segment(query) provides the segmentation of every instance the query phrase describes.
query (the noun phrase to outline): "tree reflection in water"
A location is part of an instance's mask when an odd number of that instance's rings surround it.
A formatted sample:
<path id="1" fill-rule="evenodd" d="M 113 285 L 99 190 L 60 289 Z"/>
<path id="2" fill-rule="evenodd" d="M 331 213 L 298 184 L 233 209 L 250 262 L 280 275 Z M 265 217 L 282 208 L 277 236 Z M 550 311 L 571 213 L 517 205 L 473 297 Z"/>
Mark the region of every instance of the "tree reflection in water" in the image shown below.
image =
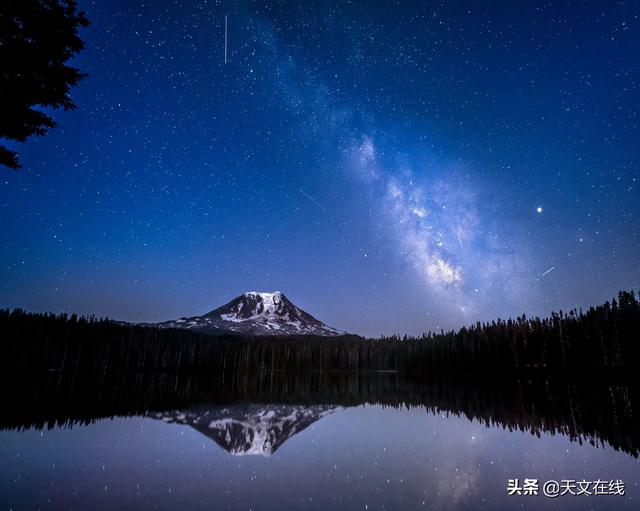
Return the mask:
<path id="1" fill-rule="evenodd" d="M 180 372 L 109 372 L 98 374 L 87 372 L 57 373 L 51 372 L 44 375 L 23 374 L 6 379 L 2 385 L 3 412 L 0 425 L 4 429 L 67 427 L 90 423 L 105 417 L 145 415 L 171 422 L 188 424 L 202 432 L 232 453 L 270 454 L 289 438 L 338 407 L 358 406 L 365 403 L 396 407 L 422 408 L 431 413 L 457 415 L 490 426 L 529 432 L 539 437 L 543 433 L 564 435 L 577 442 L 611 447 L 637 457 L 640 452 L 639 392 L 636 387 L 621 381 L 586 381 L 515 379 L 406 379 L 394 373 L 312 373 L 304 375 L 278 372 L 226 373 Z"/>

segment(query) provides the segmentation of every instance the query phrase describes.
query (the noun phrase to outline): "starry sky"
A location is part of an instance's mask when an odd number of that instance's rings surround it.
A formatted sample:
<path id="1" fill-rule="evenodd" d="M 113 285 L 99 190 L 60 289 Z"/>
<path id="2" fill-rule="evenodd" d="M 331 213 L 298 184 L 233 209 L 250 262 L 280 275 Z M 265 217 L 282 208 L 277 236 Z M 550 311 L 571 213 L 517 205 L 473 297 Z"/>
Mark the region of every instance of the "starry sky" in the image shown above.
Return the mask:
<path id="1" fill-rule="evenodd" d="M 71 93 L 78 109 L 54 114 L 59 125 L 46 136 L 18 145 L 24 170 L 0 169 L 0 306 L 45 311 L 89 313 L 129 321 L 158 321 L 207 312 L 247 290 L 282 291 L 296 304 L 332 326 L 360 334 L 418 333 L 520 314 L 545 315 L 554 310 L 593 305 L 640 284 L 639 118 L 640 106 L 640 4 L 632 1 L 533 2 L 346 2 L 80 1 L 92 25 L 81 32 L 87 48 L 73 60 L 89 76 Z M 224 16 L 228 17 L 228 61 L 224 63 Z"/>

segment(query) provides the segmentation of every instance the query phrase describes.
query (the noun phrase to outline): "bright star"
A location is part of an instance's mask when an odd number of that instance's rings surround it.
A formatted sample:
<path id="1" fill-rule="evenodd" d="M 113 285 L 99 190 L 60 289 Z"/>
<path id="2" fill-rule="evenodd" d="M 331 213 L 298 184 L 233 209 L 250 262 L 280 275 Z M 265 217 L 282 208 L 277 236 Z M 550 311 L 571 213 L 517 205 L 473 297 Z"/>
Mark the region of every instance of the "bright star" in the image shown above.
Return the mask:
<path id="1" fill-rule="evenodd" d="M 542 213 L 543 208 L 540 206 L 539 205 L 536 209 L 537 213 Z"/>

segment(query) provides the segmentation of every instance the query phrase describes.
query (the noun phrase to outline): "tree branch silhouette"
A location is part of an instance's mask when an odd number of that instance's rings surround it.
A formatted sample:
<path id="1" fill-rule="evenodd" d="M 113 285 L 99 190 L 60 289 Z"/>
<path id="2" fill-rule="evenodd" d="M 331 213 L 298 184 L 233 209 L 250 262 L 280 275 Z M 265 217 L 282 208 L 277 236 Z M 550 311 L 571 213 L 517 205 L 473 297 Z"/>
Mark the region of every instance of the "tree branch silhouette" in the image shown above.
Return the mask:
<path id="1" fill-rule="evenodd" d="M 0 4 L 0 138 L 22 142 L 32 135 L 43 135 L 57 124 L 42 109 L 60 109 L 68 110 L 76 108 L 68 92 L 86 75 L 75 68 L 66 64 L 73 55 L 83 49 L 84 43 L 78 34 L 79 27 L 86 27 L 89 23 L 84 13 L 77 10 L 76 0 L 3 0 Z M 21 167 L 17 152 L 0 145 L 0 164 L 16 169 Z"/>

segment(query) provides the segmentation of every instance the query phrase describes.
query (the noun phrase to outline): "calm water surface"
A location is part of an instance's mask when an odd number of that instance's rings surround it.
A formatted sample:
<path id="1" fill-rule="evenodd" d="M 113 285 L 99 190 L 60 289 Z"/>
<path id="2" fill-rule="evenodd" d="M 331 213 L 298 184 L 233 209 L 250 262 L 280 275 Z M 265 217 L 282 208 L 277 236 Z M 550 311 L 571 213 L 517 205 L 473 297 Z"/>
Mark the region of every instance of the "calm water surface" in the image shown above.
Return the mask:
<path id="1" fill-rule="evenodd" d="M 124 418 L 102 419 L 89 425 L 46 429 L 8 430 L 0 432 L 1 508 L 19 510 L 48 509 L 204 509 L 277 510 L 300 509 L 389 510 L 422 509 L 441 510 L 566 509 L 640 510 L 640 464 L 637 457 L 606 446 L 581 445 L 560 434 L 509 431 L 502 426 L 488 426 L 455 414 L 435 413 L 419 407 L 409 409 L 377 405 L 286 405 L 266 404 L 192 406 L 176 411 Z M 507 496 L 507 481 L 512 478 L 591 480 L 622 479 L 626 484 L 626 496 L 564 496 L 553 499 L 543 496 Z"/>

